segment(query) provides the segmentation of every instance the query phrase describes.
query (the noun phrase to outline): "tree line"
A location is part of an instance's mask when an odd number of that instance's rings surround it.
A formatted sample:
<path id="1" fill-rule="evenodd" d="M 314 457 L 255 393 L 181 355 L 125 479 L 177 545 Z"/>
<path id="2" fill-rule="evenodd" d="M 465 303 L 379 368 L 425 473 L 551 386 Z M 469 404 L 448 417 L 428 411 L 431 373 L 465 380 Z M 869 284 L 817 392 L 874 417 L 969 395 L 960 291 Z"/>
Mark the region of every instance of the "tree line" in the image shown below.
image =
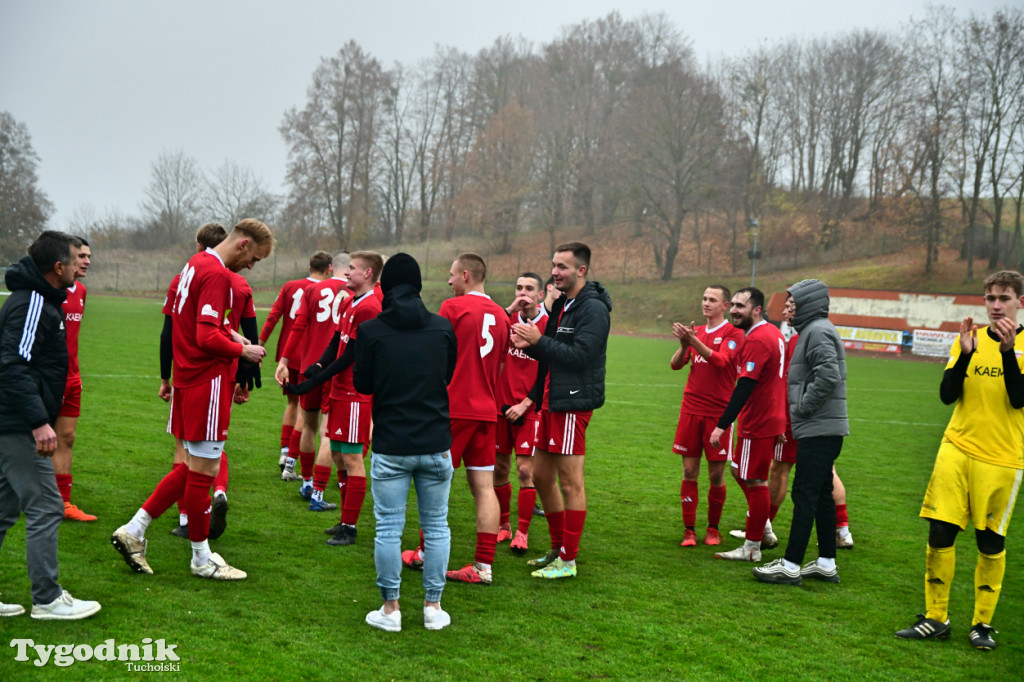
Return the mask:
<path id="1" fill-rule="evenodd" d="M 286 194 L 274 197 L 252 172 L 230 163 L 205 173 L 184 151 L 164 153 L 154 164 L 138 218 L 79 216 L 81 224 L 109 239 L 156 247 L 189 240 L 196 225 L 213 216 L 228 222 L 243 214 L 268 218 L 287 241 L 304 245 L 328 236 L 342 247 L 407 243 L 475 235 L 497 254 L 512 249 L 514 235 L 526 230 L 546 234 L 553 248 L 556 232 L 572 227 L 587 236 L 599 226 L 616 225 L 649 244 L 662 279 L 671 279 L 680 247 L 701 250 L 703 241 L 725 244 L 733 272 L 745 264 L 749 225 L 764 225 L 763 239 L 782 239 L 767 226 L 800 223 L 804 229 L 786 234 L 822 252 L 842 248 L 854 225 L 879 219 L 902 224 L 904 237 L 923 244 L 929 272 L 943 244 L 959 247 L 971 280 L 976 256 L 988 255 L 990 268 L 1022 264 L 1021 213 L 1024 185 L 1024 13 L 1019 7 L 962 17 L 947 7 L 933 7 L 893 32 L 859 29 L 833 36 L 759 44 L 741 55 L 700 63 L 680 29 L 659 13 L 627 20 L 617 13 L 565 27 L 551 42 L 536 46 L 518 37 L 503 36 L 475 55 L 444 46 L 418 65 L 386 67 L 352 40 L 320 63 L 312 74 L 305 101 L 285 112 L 279 130 L 288 148 Z M 26 219 L 28 200 L 7 205 L 7 152 L 0 151 L 1 230 Z M 51 210 L 43 194 L 36 189 L 35 220 Z"/>

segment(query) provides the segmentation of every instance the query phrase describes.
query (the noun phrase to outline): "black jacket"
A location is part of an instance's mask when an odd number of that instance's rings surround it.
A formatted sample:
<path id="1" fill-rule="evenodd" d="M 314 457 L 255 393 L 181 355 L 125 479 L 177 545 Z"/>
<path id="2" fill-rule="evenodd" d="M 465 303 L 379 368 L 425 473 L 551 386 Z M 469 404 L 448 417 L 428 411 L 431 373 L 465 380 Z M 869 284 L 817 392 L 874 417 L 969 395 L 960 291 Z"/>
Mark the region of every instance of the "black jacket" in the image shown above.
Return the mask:
<path id="1" fill-rule="evenodd" d="M 373 395 L 373 452 L 389 455 L 419 455 L 443 452 L 451 448 L 447 384 L 452 380 L 456 361 L 456 337 L 449 321 L 426 310 L 416 289 L 409 285 L 397 285 L 386 294 L 378 318 L 360 323 L 355 341 L 354 386 L 358 392 Z"/>
<path id="2" fill-rule="evenodd" d="M 0 433 L 30 432 L 38 427 L 55 422 L 62 404 L 68 366 L 68 357 L 62 305 L 67 295 L 66 289 L 56 289 L 46 281 L 31 257 L 26 256 L 6 270 L 5 284 L 11 293 L 0 310 Z"/>
<path id="3" fill-rule="evenodd" d="M 550 373 L 549 407 L 553 412 L 588 411 L 601 407 L 606 399 L 604 390 L 607 340 L 610 328 L 611 300 L 606 290 L 597 282 L 587 282 L 566 311 L 561 314 L 568 300 L 563 296 L 554 303 L 545 332 L 537 344 L 523 352 L 540 361 L 537 379 L 531 397 L 539 410 L 543 394 L 545 378 Z"/>

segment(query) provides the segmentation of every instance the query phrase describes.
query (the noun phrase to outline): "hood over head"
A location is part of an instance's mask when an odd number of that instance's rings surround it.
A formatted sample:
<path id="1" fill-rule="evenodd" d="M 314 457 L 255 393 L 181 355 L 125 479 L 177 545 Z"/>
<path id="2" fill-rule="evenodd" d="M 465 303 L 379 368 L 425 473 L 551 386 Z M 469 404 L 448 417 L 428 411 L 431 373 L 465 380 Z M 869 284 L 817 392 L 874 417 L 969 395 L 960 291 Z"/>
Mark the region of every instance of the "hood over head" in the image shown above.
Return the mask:
<path id="1" fill-rule="evenodd" d="M 791 325 L 799 332 L 811 321 L 818 318 L 828 318 L 830 299 L 829 289 L 822 281 L 815 279 L 807 279 L 792 285 L 788 290 L 789 294 L 793 296 L 796 309 Z"/>

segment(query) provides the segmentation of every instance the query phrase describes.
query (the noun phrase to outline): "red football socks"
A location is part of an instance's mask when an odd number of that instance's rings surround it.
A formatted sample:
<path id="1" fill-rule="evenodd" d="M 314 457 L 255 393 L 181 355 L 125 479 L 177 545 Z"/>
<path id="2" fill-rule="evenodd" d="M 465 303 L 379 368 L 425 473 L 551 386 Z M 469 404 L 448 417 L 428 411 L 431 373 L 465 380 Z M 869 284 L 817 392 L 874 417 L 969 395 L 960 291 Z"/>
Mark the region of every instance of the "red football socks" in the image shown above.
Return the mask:
<path id="1" fill-rule="evenodd" d="M 72 481 L 72 474 L 56 474 L 55 477 L 57 486 L 64 503 L 69 504 L 70 500 Z"/>
<path id="2" fill-rule="evenodd" d="M 708 495 L 708 525 L 712 527 L 717 527 L 720 523 L 722 512 L 727 495 L 727 488 L 724 484 L 720 486 L 714 486 L 710 487 Z"/>
<path id="3" fill-rule="evenodd" d="M 313 471 L 315 463 L 315 452 L 309 452 L 299 451 L 299 458 L 301 466 L 301 476 L 304 480 L 308 480 L 313 477 Z"/>
<path id="4" fill-rule="evenodd" d="M 565 515 L 565 511 L 552 512 L 548 511 L 546 515 L 551 543 L 551 550 L 559 551 L 563 543 L 564 521 Z"/>
<path id="5" fill-rule="evenodd" d="M 330 466 L 315 465 L 313 472 L 313 485 L 314 489 L 321 492 L 325 491 L 328 482 L 330 478 L 331 468 Z"/>
<path id="6" fill-rule="evenodd" d="M 293 426 L 283 424 L 281 430 L 281 448 L 290 448 L 290 441 L 292 434 L 294 430 Z"/>
<path id="7" fill-rule="evenodd" d="M 847 504 L 835 505 L 836 517 L 836 528 L 840 527 L 849 526 L 849 522 L 847 508 Z"/>
<path id="8" fill-rule="evenodd" d="M 340 521 L 344 524 L 355 526 L 360 515 L 366 493 L 366 476 L 349 476 L 347 480 L 346 492 Z"/>
<path id="9" fill-rule="evenodd" d="M 537 496 L 536 489 L 532 487 L 526 488 L 520 487 L 517 498 L 518 524 L 518 530 L 524 534 L 528 532 L 532 518 Z"/>
<path id="10" fill-rule="evenodd" d="M 768 517 L 770 521 L 774 521 L 780 506 L 772 504 L 769 510 L 769 517 Z"/>
<path id="11" fill-rule="evenodd" d="M 560 551 L 560 558 L 564 561 L 570 561 L 575 560 L 577 554 L 587 512 L 584 510 L 566 509 L 564 513 L 565 517 L 563 538 L 563 542 Z"/>
<path id="12" fill-rule="evenodd" d="M 193 471 L 188 471 L 186 488 L 185 492 L 186 510 L 189 520 L 189 537 L 192 542 L 201 542 L 207 539 L 209 534 L 210 506 L 209 490 L 214 481 L 214 477 Z"/>
<path id="13" fill-rule="evenodd" d="M 768 519 L 770 504 L 770 492 L 767 486 L 747 486 L 746 495 L 748 503 L 749 516 L 747 520 L 746 533 L 747 540 L 760 542 L 763 537 L 765 525 Z"/>
<path id="14" fill-rule="evenodd" d="M 341 503 L 343 508 L 346 495 L 348 475 L 344 467 L 338 468 L 337 478 Z"/>
<path id="15" fill-rule="evenodd" d="M 511 482 L 502 485 L 493 487 L 499 503 L 500 517 L 499 523 L 502 527 L 510 523 Z"/>
<path id="16" fill-rule="evenodd" d="M 494 563 L 495 552 L 497 543 L 497 533 L 489 533 L 477 532 L 477 540 L 474 561 L 480 563 L 491 565 Z"/>
<path id="17" fill-rule="evenodd" d="M 213 486 L 214 492 L 221 490 L 225 492 L 227 491 L 229 475 L 228 464 L 226 453 L 222 452 L 219 469 L 214 481 Z"/>
<path id="18" fill-rule="evenodd" d="M 157 518 L 177 501 L 184 498 L 188 470 L 186 463 L 182 462 L 174 465 L 172 469 L 159 483 L 142 507 L 153 519 Z"/>
<path id="19" fill-rule="evenodd" d="M 698 482 L 684 479 L 681 484 L 681 490 L 680 495 L 682 510 L 683 523 L 686 528 L 694 528 L 697 509 L 697 504 L 699 497 L 699 491 Z"/>

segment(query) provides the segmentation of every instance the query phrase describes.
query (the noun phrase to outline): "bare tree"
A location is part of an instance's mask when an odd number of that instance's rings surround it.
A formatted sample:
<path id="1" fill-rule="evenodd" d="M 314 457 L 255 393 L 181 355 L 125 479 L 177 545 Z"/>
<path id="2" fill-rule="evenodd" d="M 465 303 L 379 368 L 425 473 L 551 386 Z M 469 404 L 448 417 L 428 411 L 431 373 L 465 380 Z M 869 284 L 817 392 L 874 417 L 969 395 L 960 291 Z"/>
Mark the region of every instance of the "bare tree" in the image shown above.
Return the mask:
<path id="1" fill-rule="evenodd" d="M 152 233 L 152 245 L 155 247 L 186 243 L 192 240 L 196 229 L 202 221 L 200 213 L 203 205 L 203 197 L 206 180 L 195 158 L 180 150 L 165 151 L 152 163 L 150 179 L 140 206 L 143 221 Z"/>
<path id="2" fill-rule="evenodd" d="M 373 175 L 377 168 L 377 137 L 385 98 L 390 92 L 391 78 L 376 59 L 369 56 L 353 41 L 349 41 L 334 58 L 323 59 L 314 72 L 312 82 L 307 91 L 307 104 L 301 111 L 294 108 L 287 113 L 279 129 L 289 149 L 288 174 L 293 204 L 320 204 L 329 220 L 331 229 L 344 248 L 357 232 L 365 234 L 371 222 Z M 300 200 L 298 193 L 309 195 Z"/>
<path id="3" fill-rule="evenodd" d="M 681 55 L 643 70 L 637 79 L 636 86 L 622 120 L 626 149 L 631 165 L 631 176 L 642 194 L 645 205 L 656 218 L 652 244 L 662 265 L 661 280 L 668 281 L 672 278 L 674 262 L 678 253 L 684 218 L 700 204 L 714 181 L 714 174 L 723 139 L 723 101 L 717 86 L 707 75 L 700 73 L 686 56 Z"/>
<path id="4" fill-rule="evenodd" d="M 247 217 L 254 217 L 269 222 L 277 209 L 278 200 L 266 187 L 263 181 L 251 169 L 227 159 L 221 166 L 209 174 L 205 192 L 203 206 L 208 215 L 203 219 L 215 219 L 229 226 Z"/>
<path id="5" fill-rule="evenodd" d="M 9 112 L 3 111 L 0 115 L 0 255 L 8 262 L 21 257 L 27 247 L 45 226 L 54 209 L 46 194 L 39 188 L 37 170 L 39 158 L 32 146 L 31 139 L 26 126 L 16 121 Z"/>

